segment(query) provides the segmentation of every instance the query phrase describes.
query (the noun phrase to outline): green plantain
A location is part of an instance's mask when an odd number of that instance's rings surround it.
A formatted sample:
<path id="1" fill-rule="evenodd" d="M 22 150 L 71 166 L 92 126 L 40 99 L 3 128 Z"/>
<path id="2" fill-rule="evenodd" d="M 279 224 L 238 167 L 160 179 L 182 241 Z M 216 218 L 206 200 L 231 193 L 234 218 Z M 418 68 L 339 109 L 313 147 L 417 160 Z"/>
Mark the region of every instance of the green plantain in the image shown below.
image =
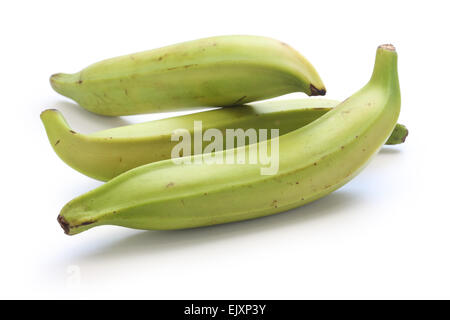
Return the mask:
<path id="1" fill-rule="evenodd" d="M 273 214 L 303 205 L 329 194 L 351 180 L 368 162 L 388 139 L 396 124 L 400 110 L 400 91 L 397 72 L 397 54 L 393 45 L 382 45 L 377 50 L 375 65 L 371 79 L 361 90 L 315 121 L 301 128 L 271 140 L 268 150 L 279 144 L 279 169 L 275 175 L 261 175 L 262 164 L 236 164 L 203 163 L 203 154 L 182 158 L 185 162 L 178 164 L 169 159 L 136 168 L 122 174 L 101 186 L 69 202 L 61 211 L 58 220 L 65 232 L 72 235 L 100 225 L 116 225 L 139 229 L 175 229 L 197 227 L 250 219 Z M 235 151 L 249 151 L 250 145 L 230 150 Z M 226 154 L 228 150 L 216 153 L 217 158 Z M 261 142 L 256 145 L 260 147 L 266 142 Z M 190 164 L 187 160 L 192 160 L 195 164 Z"/>
<path id="2" fill-rule="evenodd" d="M 324 95 L 326 90 L 316 70 L 304 57 L 286 44 L 266 37 L 237 35 L 213 37 L 186 42 L 152 50 L 109 59 L 94 64 L 77 73 L 71 74 L 58 73 L 50 77 L 50 82 L 55 91 L 78 102 L 81 106 L 94 113 L 112 116 L 138 114 L 212 106 L 230 106 L 274 97 L 293 92 L 304 92 L 309 95 Z"/>
<path id="3" fill-rule="evenodd" d="M 225 129 L 279 129 L 279 134 L 283 135 L 306 125 L 333 109 L 339 102 L 334 100 L 320 99 L 296 99 L 290 100 L 272 101 L 249 105 L 219 109 L 138 124 L 131 125 L 110 129 L 87 135 L 74 132 L 67 124 L 61 113 L 55 110 L 46 110 L 41 115 L 50 143 L 60 158 L 70 166 L 86 175 L 99 180 L 106 181 L 126 171 L 142 165 L 171 158 L 171 152 L 179 141 L 171 141 L 171 135 L 176 129 L 183 128 L 188 129 L 192 138 L 194 129 L 194 121 L 202 121 L 203 132 L 211 128 L 219 129 L 225 136 Z M 404 142 L 408 131 L 403 125 L 397 124 L 392 134 L 386 144 L 396 144 Z M 211 142 L 203 141 L 202 150 Z M 192 144 L 191 154 L 195 154 L 196 150 Z M 243 142 L 248 143 L 247 139 Z"/>

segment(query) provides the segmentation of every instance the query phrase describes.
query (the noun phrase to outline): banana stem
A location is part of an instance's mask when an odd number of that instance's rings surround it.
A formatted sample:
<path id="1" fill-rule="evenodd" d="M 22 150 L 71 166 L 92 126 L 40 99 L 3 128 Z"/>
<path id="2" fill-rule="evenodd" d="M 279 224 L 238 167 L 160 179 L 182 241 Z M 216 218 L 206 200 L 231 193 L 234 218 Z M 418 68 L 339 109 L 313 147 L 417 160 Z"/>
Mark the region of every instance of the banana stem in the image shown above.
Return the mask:
<path id="1" fill-rule="evenodd" d="M 401 124 L 396 124 L 396 125 L 391 135 L 385 144 L 388 145 L 394 145 L 404 143 L 409 133 L 407 127 Z"/>

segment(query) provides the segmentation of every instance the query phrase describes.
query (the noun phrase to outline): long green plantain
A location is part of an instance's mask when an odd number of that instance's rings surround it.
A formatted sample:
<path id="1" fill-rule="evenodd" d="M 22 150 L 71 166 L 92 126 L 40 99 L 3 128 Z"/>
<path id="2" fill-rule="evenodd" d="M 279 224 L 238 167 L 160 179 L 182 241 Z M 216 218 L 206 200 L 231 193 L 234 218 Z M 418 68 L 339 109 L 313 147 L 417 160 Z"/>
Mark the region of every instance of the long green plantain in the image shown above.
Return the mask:
<path id="1" fill-rule="evenodd" d="M 47 132 L 50 143 L 59 157 L 71 167 L 86 175 L 99 180 L 107 181 L 124 172 L 142 165 L 172 158 L 170 153 L 179 141 L 171 141 L 171 136 L 175 130 L 183 128 L 189 131 L 191 138 L 194 133 L 194 121 L 201 121 L 203 132 L 211 128 L 219 129 L 225 136 L 226 129 L 279 129 L 279 134 L 282 135 L 302 127 L 317 119 L 334 108 L 339 102 L 334 100 L 320 99 L 295 99 L 291 100 L 272 101 L 230 108 L 224 108 L 138 124 L 131 125 L 110 129 L 87 135 L 77 133 L 70 128 L 60 112 L 51 109 L 43 112 L 41 117 Z M 394 130 L 386 144 L 398 144 L 404 142 L 408 132 L 405 126 L 397 124 Z M 211 142 L 203 141 L 202 150 Z M 192 143 L 191 154 L 196 152 Z"/>
<path id="2" fill-rule="evenodd" d="M 58 73 L 50 77 L 50 82 L 55 91 L 78 102 L 84 108 L 95 113 L 112 116 L 137 114 L 213 106 L 230 106 L 274 97 L 293 92 L 304 92 L 309 95 L 324 95 L 326 91 L 321 79 L 312 65 L 301 55 L 286 44 L 266 37 L 236 35 L 238 36 L 222 36 L 196 40 L 152 50 L 109 59 L 94 64 L 77 73 L 71 74 Z"/>

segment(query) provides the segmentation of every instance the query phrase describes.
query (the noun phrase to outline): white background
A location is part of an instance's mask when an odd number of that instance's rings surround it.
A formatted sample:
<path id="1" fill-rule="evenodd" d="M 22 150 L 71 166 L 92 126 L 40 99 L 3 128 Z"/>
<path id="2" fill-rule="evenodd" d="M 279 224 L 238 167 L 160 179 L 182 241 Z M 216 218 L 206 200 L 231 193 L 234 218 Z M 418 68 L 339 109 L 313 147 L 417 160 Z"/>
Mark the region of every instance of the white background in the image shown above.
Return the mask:
<path id="1" fill-rule="evenodd" d="M 42 1 L 3 2 L 0 9 L 1 167 L 0 298 L 241 298 L 246 299 L 357 298 L 450 298 L 450 264 L 449 155 L 449 41 L 448 2 L 444 1 L 231 1 Z M 305 207 L 269 217 L 245 222 L 191 230 L 165 232 L 141 231 L 105 226 L 71 237 L 65 235 L 56 220 L 59 210 L 71 199 L 102 184 L 80 174 L 63 163 L 53 152 L 39 118 L 40 112 L 49 107 L 61 110 L 75 130 L 85 133 L 169 115 L 109 118 L 91 114 L 51 90 L 48 77 L 56 72 L 75 72 L 98 60 L 203 37 L 226 34 L 249 34 L 273 37 L 288 43 L 308 58 L 318 70 L 328 90 L 327 98 L 345 99 L 365 84 L 371 73 L 377 44 L 392 43 L 397 47 L 402 95 L 402 110 L 399 121 L 409 127 L 410 135 L 404 145 L 384 148 L 361 174 L 338 191 Z M 288 97 L 306 97 L 302 93 Z"/>

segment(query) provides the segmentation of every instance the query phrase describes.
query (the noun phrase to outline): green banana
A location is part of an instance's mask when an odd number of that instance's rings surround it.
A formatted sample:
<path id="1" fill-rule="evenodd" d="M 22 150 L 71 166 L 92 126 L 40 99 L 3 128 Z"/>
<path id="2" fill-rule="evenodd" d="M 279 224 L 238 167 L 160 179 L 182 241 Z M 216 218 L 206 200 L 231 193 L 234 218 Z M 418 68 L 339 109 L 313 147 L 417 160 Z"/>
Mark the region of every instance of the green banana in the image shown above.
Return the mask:
<path id="1" fill-rule="evenodd" d="M 271 140 L 268 149 L 279 147 L 279 171 L 272 175 L 262 175 L 259 164 L 239 164 L 202 163 L 203 154 L 177 159 L 190 160 L 195 164 L 183 163 L 176 164 L 171 160 L 161 161 L 136 168 L 122 174 L 101 186 L 69 202 L 60 212 L 58 221 L 66 233 L 72 235 L 100 225 L 116 225 L 139 229 L 175 229 L 197 227 L 255 218 L 276 213 L 300 206 L 327 195 L 352 179 L 368 162 L 384 144 L 394 129 L 400 110 L 400 92 L 397 70 L 397 53 L 392 45 L 378 46 L 373 74 L 369 82 L 360 90 L 332 110 L 308 125 Z M 234 154 L 239 151 L 246 151 L 255 146 L 261 147 L 265 142 L 231 149 Z M 231 150 L 215 153 L 217 158 L 224 157 Z"/>
<path id="2" fill-rule="evenodd" d="M 279 129 L 279 134 L 283 135 L 306 125 L 320 117 L 340 103 L 334 100 L 322 99 L 295 99 L 291 100 L 272 101 L 236 107 L 224 108 L 187 115 L 105 130 L 92 134 L 85 135 L 74 132 L 67 124 L 61 113 L 56 110 L 45 110 L 41 115 L 50 143 L 60 158 L 70 166 L 86 175 L 99 180 L 106 181 L 126 171 L 142 165 L 171 158 L 171 151 L 179 141 L 171 141 L 171 135 L 178 128 L 188 129 L 192 138 L 194 129 L 194 121 L 202 121 L 203 132 L 211 128 L 219 129 L 224 135 L 226 129 Z M 394 130 L 386 144 L 398 144 L 403 142 L 408 132 L 405 126 L 397 124 Z M 211 142 L 203 141 L 202 151 Z M 191 153 L 195 155 L 196 151 L 192 144 Z"/>
<path id="3" fill-rule="evenodd" d="M 186 109 L 197 107 L 237 105 L 278 96 L 293 92 L 304 92 L 309 95 L 324 95 L 326 90 L 316 70 L 305 58 L 285 43 L 265 37 L 237 35 L 213 37 L 181 43 L 157 49 L 109 59 L 94 64 L 77 73 L 71 74 L 59 73 L 51 76 L 50 81 L 55 91 L 78 102 L 81 106 L 92 112 L 108 116 L 127 115 Z"/>

